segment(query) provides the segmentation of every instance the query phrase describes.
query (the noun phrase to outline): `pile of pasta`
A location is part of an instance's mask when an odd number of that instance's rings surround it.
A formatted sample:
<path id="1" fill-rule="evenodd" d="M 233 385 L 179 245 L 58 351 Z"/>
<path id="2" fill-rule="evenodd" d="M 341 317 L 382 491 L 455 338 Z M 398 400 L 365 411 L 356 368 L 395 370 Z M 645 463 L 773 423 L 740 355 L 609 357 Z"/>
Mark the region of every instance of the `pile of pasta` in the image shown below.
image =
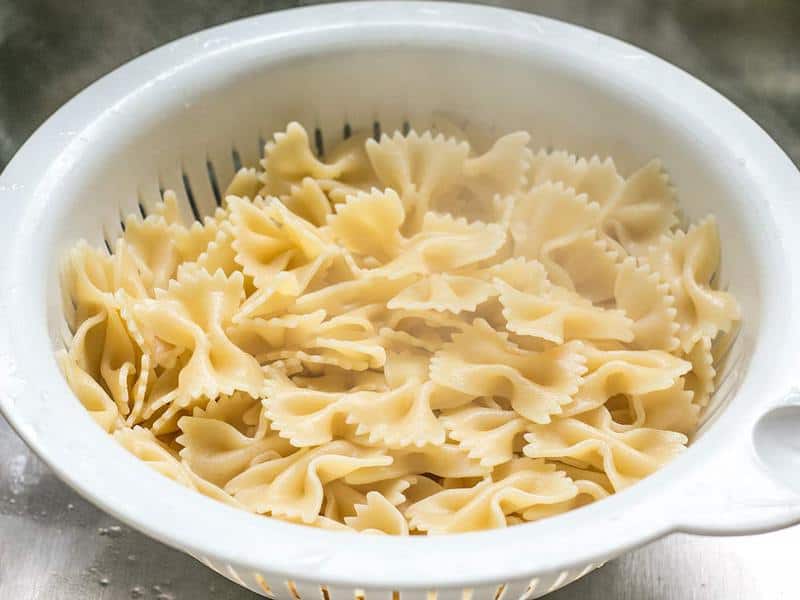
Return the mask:
<path id="1" fill-rule="evenodd" d="M 623 178 L 611 159 L 581 159 L 563 152 L 530 151 L 528 133 L 512 132 L 479 153 L 464 139 L 411 131 L 379 137 L 351 136 L 323 157 L 315 155 L 305 129 L 295 122 L 267 143 L 260 169 L 240 169 L 215 213 L 199 222 L 182 223 L 175 194 L 168 192 L 147 218 L 129 215 L 110 253 L 79 242 L 68 255 L 63 273 L 74 340 L 58 357 L 71 388 L 95 420 L 130 452 L 168 477 L 203 494 L 255 513 L 320 527 L 406 535 L 500 528 L 557 514 L 603 498 L 648 476 L 684 449 L 715 386 L 714 354 L 741 315 L 735 298 L 716 287 L 721 245 L 713 216 L 681 230 L 674 191 L 657 161 Z"/>

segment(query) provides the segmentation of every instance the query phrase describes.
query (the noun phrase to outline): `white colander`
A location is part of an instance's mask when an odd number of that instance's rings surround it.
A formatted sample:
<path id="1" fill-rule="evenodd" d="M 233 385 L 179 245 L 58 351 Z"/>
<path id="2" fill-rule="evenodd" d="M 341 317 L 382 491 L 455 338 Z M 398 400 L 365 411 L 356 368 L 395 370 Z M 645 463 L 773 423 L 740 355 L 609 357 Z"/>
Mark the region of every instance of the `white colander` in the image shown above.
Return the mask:
<path id="1" fill-rule="evenodd" d="M 186 37 L 123 66 L 68 102 L 29 139 L 0 177 L 0 408 L 17 432 L 71 487 L 127 524 L 186 552 L 250 590 L 283 598 L 343 599 L 532 598 L 560 587 L 622 552 L 674 531 L 727 534 L 767 531 L 800 521 L 800 396 L 794 393 L 800 356 L 800 204 L 800 175 L 779 148 L 754 122 L 714 91 L 679 70 L 631 46 L 573 26 L 515 12 L 454 4 L 381 3 L 329 5 L 254 17 Z M 147 468 L 96 426 L 65 384 L 52 354 L 70 338 L 62 313 L 57 266 L 66 249 L 82 236 L 95 244 L 111 243 L 120 233 L 120 215 L 151 208 L 164 188 L 177 190 L 187 219 L 210 212 L 238 163 L 254 164 L 267 137 L 293 119 L 304 123 L 322 151 L 352 129 L 393 130 L 407 123 L 420 131 L 441 124 L 443 117 L 469 129 L 476 125 L 494 135 L 521 128 L 532 131 L 535 146 L 562 147 L 581 154 L 612 155 L 624 173 L 656 156 L 664 159 L 689 217 L 717 214 L 723 241 L 724 280 L 743 304 L 743 328 L 723 365 L 713 413 L 687 452 L 647 480 L 608 499 L 555 518 L 502 530 L 437 537 L 392 538 L 316 530 L 240 512 L 183 488 Z"/>

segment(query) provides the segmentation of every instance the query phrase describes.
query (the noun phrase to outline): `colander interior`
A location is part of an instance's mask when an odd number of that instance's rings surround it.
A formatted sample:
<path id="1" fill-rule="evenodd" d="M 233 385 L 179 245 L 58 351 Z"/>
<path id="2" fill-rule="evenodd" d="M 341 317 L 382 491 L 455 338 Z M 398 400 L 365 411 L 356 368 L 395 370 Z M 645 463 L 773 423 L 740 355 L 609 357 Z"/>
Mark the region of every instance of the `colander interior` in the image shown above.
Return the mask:
<path id="1" fill-rule="evenodd" d="M 353 132 L 438 129 L 448 133 L 455 126 L 467 132 L 479 147 L 485 140 L 519 128 L 532 132 L 532 146 L 565 149 L 581 155 L 612 156 L 624 175 L 654 157 L 661 158 L 676 187 L 682 209 L 693 220 L 712 212 L 718 217 L 723 241 L 722 283 L 737 295 L 747 318 L 720 371 L 714 406 L 724 406 L 744 371 L 749 345 L 759 327 L 759 256 L 750 249 L 758 248 L 752 201 L 739 181 L 736 167 L 720 160 L 721 153 L 701 142 L 676 114 L 655 105 L 609 79 L 593 75 L 591 65 L 580 68 L 564 59 L 565 54 L 535 55 L 481 48 L 479 42 L 467 49 L 446 40 L 394 45 L 370 39 L 311 52 L 301 50 L 277 57 L 252 44 L 227 50 L 237 56 L 216 55 L 134 93 L 118 106 L 111 106 L 102 122 L 97 151 L 85 153 L 80 166 L 64 177 L 51 239 L 48 319 L 54 346 L 64 346 L 71 337 L 63 315 L 58 274 L 61 256 L 79 237 L 109 248 L 122 232 L 121 217 L 132 212 L 148 213 L 166 188 L 176 191 L 186 220 L 212 213 L 235 169 L 257 163 L 266 140 L 292 120 L 300 121 L 313 136 L 316 152 L 324 158 L 325 150 Z"/>

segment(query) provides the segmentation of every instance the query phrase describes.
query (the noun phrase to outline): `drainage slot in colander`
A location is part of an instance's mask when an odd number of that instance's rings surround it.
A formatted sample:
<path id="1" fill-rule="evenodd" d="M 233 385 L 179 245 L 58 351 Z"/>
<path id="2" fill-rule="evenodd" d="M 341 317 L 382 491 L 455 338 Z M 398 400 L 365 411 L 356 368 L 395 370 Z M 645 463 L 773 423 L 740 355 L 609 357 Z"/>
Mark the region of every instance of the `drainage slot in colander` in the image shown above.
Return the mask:
<path id="1" fill-rule="evenodd" d="M 217 206 L 221 206 L 222 202 L 222 198 L 214 166 L 210 159 L 206 159 L 206 169 L 208 177 L 215 200 Z"/>
<path id="2" fill-rule="evenodd" d="M 186 196 L 195 219 L 198 221 L 202 221 L 201 216 L 199 212 L 196 204 L 194 195 L 191 184 L 187 175 L 183 169 L 181 174 Z"/>
<path id="3" fill-rule="evenodd" d="M 237 173 L 243 166 L 240 154 L 236 147 L 232 147 L 232 158 L 234 166 L 234 169 Z"/>
<path id="4" fill-rule="evenodd" d="M 273 593 L 269 585 L 261 574 L 255 573 L 254 577 L 258 585 L 265 594 L 270 597 L 273 597 Z"/>
<path id="5" fill-rule="evenodd" d="M 291 580 L 287 580 L 285 583 L 287 588 L 291 595 L 294 600 L 302 600 L 297 590 L 295 583 Z"/>
<path id="6" fill-rule="evenodd" d="M 314 131 L 314 141 L 317 155 L 320 159 L 324 157 L 324 150 L 323 135 L 321 129 L 317 126 Z"/>

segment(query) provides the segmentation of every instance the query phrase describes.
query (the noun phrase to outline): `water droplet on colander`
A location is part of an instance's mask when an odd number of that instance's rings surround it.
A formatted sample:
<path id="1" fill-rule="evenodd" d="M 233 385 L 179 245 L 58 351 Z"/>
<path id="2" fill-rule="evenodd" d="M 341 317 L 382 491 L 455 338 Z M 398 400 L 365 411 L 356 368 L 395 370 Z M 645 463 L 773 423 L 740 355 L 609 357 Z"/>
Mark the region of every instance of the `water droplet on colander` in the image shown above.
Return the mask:
<path id="1" fill-rule="evenodd" d="M 130 594 L 131 598 L 137 599 L 143 597 L 145 593 L 145 591 L 143 587 L 139 585 L 137 585 L 132 588 L 131 587 Z"/>
<path id="2" fill-rule="evenodd" d="M 103 527 L 101 527 L 97 529 L 98 534 L 102 536 L 103 536 L 107 535 L 108 531 L 107 528 Z"/>
<path id="3" fill-rule="evenodd" d="M 137 556 L 134 554 L 130 554 L 127 556 L 127 560 L 130 562 L 134 562 L 137 560 Z"/>
<path id="4" fill-rule="evenodd" d="M 157 584 L 156 584 L 152 586 L 152 590 L 157 593 L 159 593 L 163 590 L 161 590 L 161 586 Z"/>
<path id="5" fill-rule="evenodd" d="M 156 596 L 156 600 L 174 600 L 174 596 L 170 593 L 162 592 Z"/>
<path id="6" fill-rule="evenodd" d="M 109 585 L 110 581 L 107 577 L 103 577 L 99 580 L 99 584 L 104 587 Z"/>
<path id="7" fill-rule="evenodd" d="M 67 510 L 73 510 L 75 508 L 73 504 L 72 503 L 68 503 L 67 506 Z"/>
<path id="8" fill-rule="evenodd" d="M 111 538 L 118 538 L 122 536 L 124 532 L 121 526 L 115 525 L 107 528 L 106 535 Z"/>

